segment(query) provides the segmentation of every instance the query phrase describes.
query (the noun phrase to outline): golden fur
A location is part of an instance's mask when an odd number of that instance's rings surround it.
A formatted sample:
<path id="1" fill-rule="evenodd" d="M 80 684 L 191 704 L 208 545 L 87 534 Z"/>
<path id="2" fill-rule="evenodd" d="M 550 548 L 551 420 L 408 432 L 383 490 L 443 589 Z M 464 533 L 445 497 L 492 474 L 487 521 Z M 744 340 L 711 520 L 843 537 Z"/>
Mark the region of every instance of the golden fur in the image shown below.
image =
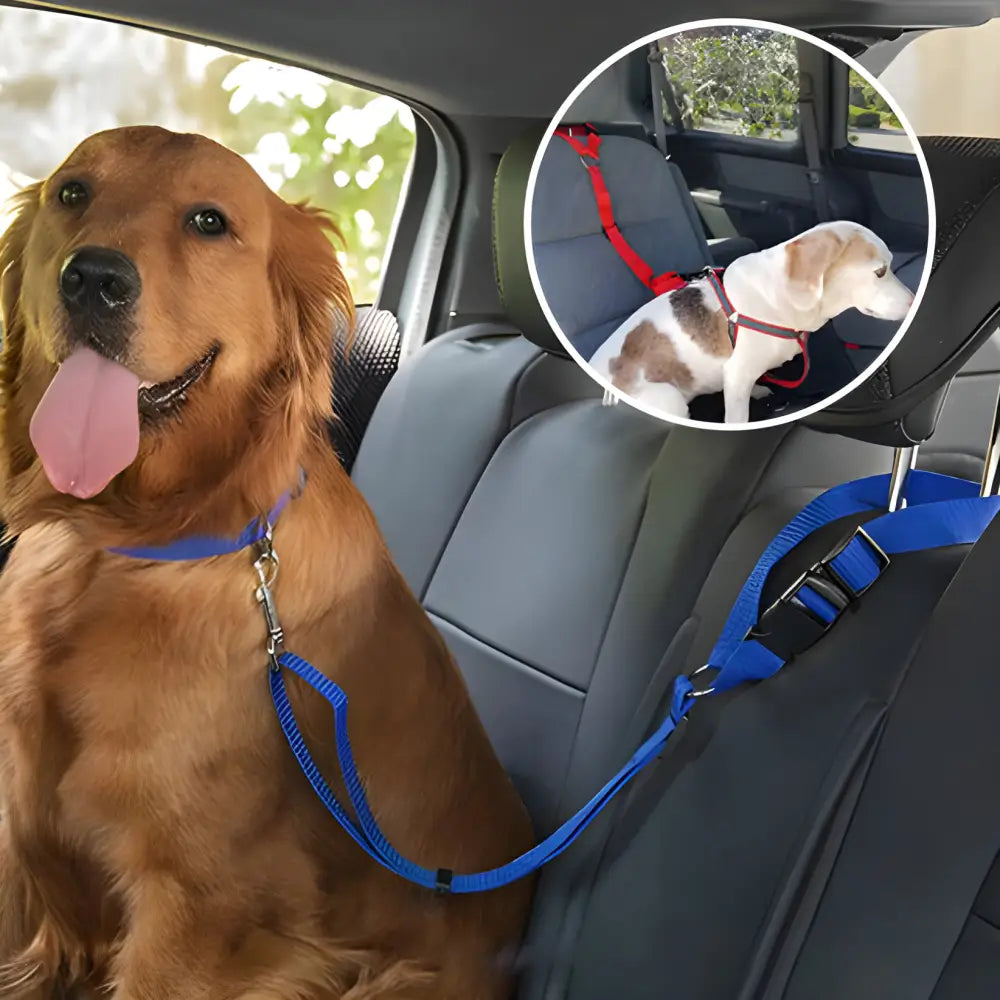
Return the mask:
<path id="1" fill-rule="evenodd" d="M 276 198 L 240 158 L 206 139 L 146 127 L 100 133 L 83 143 L 51 179 L 22 193 L 17 218 L 0 243 L 2 516 L 19 541 L 0 580 L 6 621 L 0 676 L 0 997 L 39 1000 L 67 987 L 108 988 L 114 1000 L 496 1000 L 509 992 L 509 958 L 519 939 L 532 888 L 527 881 L 491 894 L 445 898 L 413 887 L 369 861 L 327 814 L 290 754 L 269 699 L 264 631 L 249 551 L 195 563 L 146 563 L 107 553 L 108 546 L 163 543 L 186 534 L 236 534 L 307 470 L 307 488 L 282 513 L 273 540 L 282 564 L 274 593 L 290 649 L 314 663 L 349 693 L 352 744 L 378 821 L 397 848 L 420 864 L 466 871 L 498 866 L 531 845 L 525 810 L 496 759 L 448 651 L 390 559 L 373 518 L 329 447 L 331 329 L 350 320 L 351 300 L 320 214 Z M 218 341 L 219 358 L 178 415 L 143 431 L 137 460 L 92 501 L 80 501 L 52 490 L 29 442 L 27 424 L 65 351 L 57 289 L 59 263 L 83 243 L 113 247 L 131 256 L 143 279 L 131 364 L 145 380 L 168 381 Z M 324 702 L 291 678 L 288 684 L 302 731 L 331 787 L 342 792 L 332 745 L 332 715 Z M 233 222 L 233 239 L 200 242 L 180 224 L 185 211 L 202 202 L 221 205 Z M 73 214 L 55 198 L 60 184 L 82 175 L 94 190 L 86 212 Z"/>

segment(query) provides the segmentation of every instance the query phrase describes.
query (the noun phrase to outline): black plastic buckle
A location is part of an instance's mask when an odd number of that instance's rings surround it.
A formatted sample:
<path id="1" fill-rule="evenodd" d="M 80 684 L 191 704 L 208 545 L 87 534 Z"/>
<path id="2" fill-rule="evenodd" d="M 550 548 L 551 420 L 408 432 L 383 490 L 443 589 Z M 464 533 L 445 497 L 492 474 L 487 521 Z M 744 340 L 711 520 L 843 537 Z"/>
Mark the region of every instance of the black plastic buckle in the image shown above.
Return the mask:
<path id="1" fill-rule="evenodd" d="M 769 607 L 762 613 L 758 621 L 748 632 L 745 638 L 755 640 L 786 661 L 803 652 L 820 639 L 852 604 L 866 591 L 890 563 L 889 557 L 859 525 L 848 537 L 802 575 Z M 862 538 L 879 564 L 879 572 L 873 580 L 859 590 L 849 585 L 830 565 L 856 538 Z M 828 620 L 813 611 L 801 600 L 800 593 L 805 585 L 834 608 L 835 615 Z"/>
<path id="2" fill-rule="evenodd" d="M 454 872 L 450 869 L 441 868 L 436 870 L 434 891 L 438 894 L 445 895 L 450 894 L 454 876 Z"/>

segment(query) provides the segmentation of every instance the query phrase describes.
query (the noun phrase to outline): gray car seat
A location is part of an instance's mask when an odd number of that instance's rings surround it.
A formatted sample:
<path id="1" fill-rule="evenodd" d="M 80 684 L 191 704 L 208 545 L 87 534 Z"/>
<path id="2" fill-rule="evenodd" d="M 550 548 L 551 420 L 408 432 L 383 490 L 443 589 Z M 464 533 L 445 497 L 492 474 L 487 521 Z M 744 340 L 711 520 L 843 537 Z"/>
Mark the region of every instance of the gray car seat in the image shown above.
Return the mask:
<path id="1" fill-rule="evenodd" d="M 539 833 L 547 833 L 565 807 L 580 802 L 621 758 L 623 733 L 734 523 L 759 494 L 786 488 L 813 487 L 889 468 L 888 451 L 857 446 L 798 427 L 738 435 L 674 428 L 624 406 L 603 407 L 598 387 L 563 353 L 532 292 L 523 245 L 522 208 L 530 156 L 529 139 L 513 146 L 498 175 L 495 203 L 496 250 L 502 297 L 516 330 L 484 326 L 457 329 L 427 345 L 404 364 L 381 397 L 352 473 L 371 505 L 399 565 L 456 654 L 496 748 L 531 808 Z"/>
<path id="2" fill-rule="evenodd" d="M 494 221 L 498 279 L 513 328 L 470 326 L 437 339 L 404 364 L 381 399 L 353 470 L 401 567 L 456 655 L 493 742 L 531 809 L 539 836 L 548 832 L 596 789 L 634 748 L 691 643 L 712 631 L 691 617 L 699 592 L 739 587 L 747 566 L 792 512 L 828 484 L 888 469 L 891 445 L 929 426 L 926 414 L 896 416 L 891 405 L 908 391 L 912 359 L 879 381 L 883 410 L 864 424 L 878 444 L 855 443 L 800 426 L 734 435 L 669 427 L 623 406 L 603 407 L 595 386 L 562 352 L 532 292 L 524 251 L 521 208 L 532 140 L 529 136 L 512 146 L 497 177 Z M 523 998 L 536 998 L 580 957 L 574 938 L 565 946 L 567 921 L 595 914 L 585 887 L 604 846 L 607 827 L 603 823 L 542 874 L 524 960 Z M 608 934 L 609 947 L 590 946 L 608 967 L 624 973 L 612 944 L 630 923 L 625 910 L 605 915 L 620 928 Z M 952 336 L 941 376 L 946 381 L 970 352 Z M 657 897 L 673 891 L 660 869 L 645 874 Z M 851 422 L 860 405 L 851 403 L 832 422 Z M 937 416 L 942 393 L 935 383 L 930 411 Z M 933 331 L 916 331 L 922 351 Z"/>
<path id="3" fill-rule="evenodd" d="M 541 882 L 533 931 L 529 958 L 545 970 L 526 977 L 523 998 L 584 1000 L 620 995 L 636 1000 L 673 995 L 704 1000 L 977 1000 L 1000 995 L 1000 938 L 997 933 L 1000 874 L 1000 808 L 990 790 L 1000 777 L 999 688 L 992 682 L 984 628 L 974 642 L 951 631 L 957 619 L 970 621 L 970 598 L 987 621 L 992 566 L 979 553 L 963 568 L 967 546 L 897 556 L 878 585 L 821 640 L 770 681 L 704 702 L 653 769 L 615 812 L 593 827 L 587 846 L 560 860 Z M 932 434 L 950 378 L 996 328 L 997 292 L 980 279 L 1000 262 L 993 233 L 1000 218 L 1000 143 L 967 148 L 947 139 L 929 143 L 942 220 L 934 275 L 913 329 L 866 395 L 814 420 L 863 440 L 905 447 Z M 703 664 L 739 589 L 764 547 L 814 491 L 771 491 L 734 526 L 688 618 L 664 652 L 662 694 L 674 676 Z M 829 525 L 792 551 L 770 576 L 764 606 L 833 547 L 859 519 Z M 648 696 L 634 723 L 639 735 L 666 708 Z M 1000 533 L 994 529 L 980 546 L 995 559 Z"/>
<path id="4" fill-rule="evenodd" d="M 565 335 L 584 357 L 588 359 L 612 332 L 652 295 L 627 267 L 603 232 L 589 175 L 571 145 L 554 137 L 547 147 L 538 171 L 532 206 L 532 238 L 537 272 L 546 300 Z M 694 203 L 679 169 L 647 141 L 626 136 L 605 135 L 600 150 L 600 169 L 612 198 L 615 221 L 626 240 L 657 274 L 670 270 L 685 274 L 714 264 Z"/>

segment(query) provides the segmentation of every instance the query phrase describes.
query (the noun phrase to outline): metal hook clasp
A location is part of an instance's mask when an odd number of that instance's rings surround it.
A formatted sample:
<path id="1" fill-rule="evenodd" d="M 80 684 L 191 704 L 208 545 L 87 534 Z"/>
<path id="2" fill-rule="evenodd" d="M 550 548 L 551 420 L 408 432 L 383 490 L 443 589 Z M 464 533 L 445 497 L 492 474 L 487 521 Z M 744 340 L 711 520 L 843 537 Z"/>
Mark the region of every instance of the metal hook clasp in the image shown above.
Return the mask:
<path id="1" fill-rule="evenodd" d="M 714 687 L 708 687 L 703 689 L 692 689 L 689 693 L 689 697 L 696 698 L 707 696 L 712 694 L 716 691 Z M 694 678 L 703 673 L 710 670 L 718 670 L 710 664 L 706 663 L 694 671 L 689 675 L 689 679 L 693 681 Z"/>
<path id="2" fill-rule="evenodd" d="M 255 590 L 255 598 L 261 606 L 265 621 L 268 637 L 266 646 L 272 669 L 279 669 L 278 658 L 284 650 L 284 633 L 277 614 L 276 607 L 271 589 L 277 578 L 279 566 L 279 558 L 273 546 L 272 527 L 268 522 L 265 533 L 258 546 L 258 556 L 253 565 L 258 577 L 258 584 Z"/>

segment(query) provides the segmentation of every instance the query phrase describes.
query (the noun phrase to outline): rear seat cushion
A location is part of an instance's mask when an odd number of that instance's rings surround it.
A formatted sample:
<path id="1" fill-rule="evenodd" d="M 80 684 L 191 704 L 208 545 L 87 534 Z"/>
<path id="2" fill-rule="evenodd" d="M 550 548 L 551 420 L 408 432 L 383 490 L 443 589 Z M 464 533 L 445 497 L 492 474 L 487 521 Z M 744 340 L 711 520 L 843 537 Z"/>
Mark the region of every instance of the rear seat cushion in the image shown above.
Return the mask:
<path id="1" fill-rule="evenodd" d="M 584 357 L 588 359 L 614 329 L 650 298 L 650 291 L 635 277 L 603 233 L 590 179 L 577 153 L 564 141 L 553 137 L 545 151 L 538 172 L 532 206 L 532 238 L 537 273 L 547 303 L 565 335 Z M 669 270 L 691 273 L 713 263 L 697 213 L 680 170 L 648 142 L 623 136 L 604 135 L 600 151 L 601 170 L 613 200 L 614 215 L 619 228 L 634 250 L 658 273 Z"/>

